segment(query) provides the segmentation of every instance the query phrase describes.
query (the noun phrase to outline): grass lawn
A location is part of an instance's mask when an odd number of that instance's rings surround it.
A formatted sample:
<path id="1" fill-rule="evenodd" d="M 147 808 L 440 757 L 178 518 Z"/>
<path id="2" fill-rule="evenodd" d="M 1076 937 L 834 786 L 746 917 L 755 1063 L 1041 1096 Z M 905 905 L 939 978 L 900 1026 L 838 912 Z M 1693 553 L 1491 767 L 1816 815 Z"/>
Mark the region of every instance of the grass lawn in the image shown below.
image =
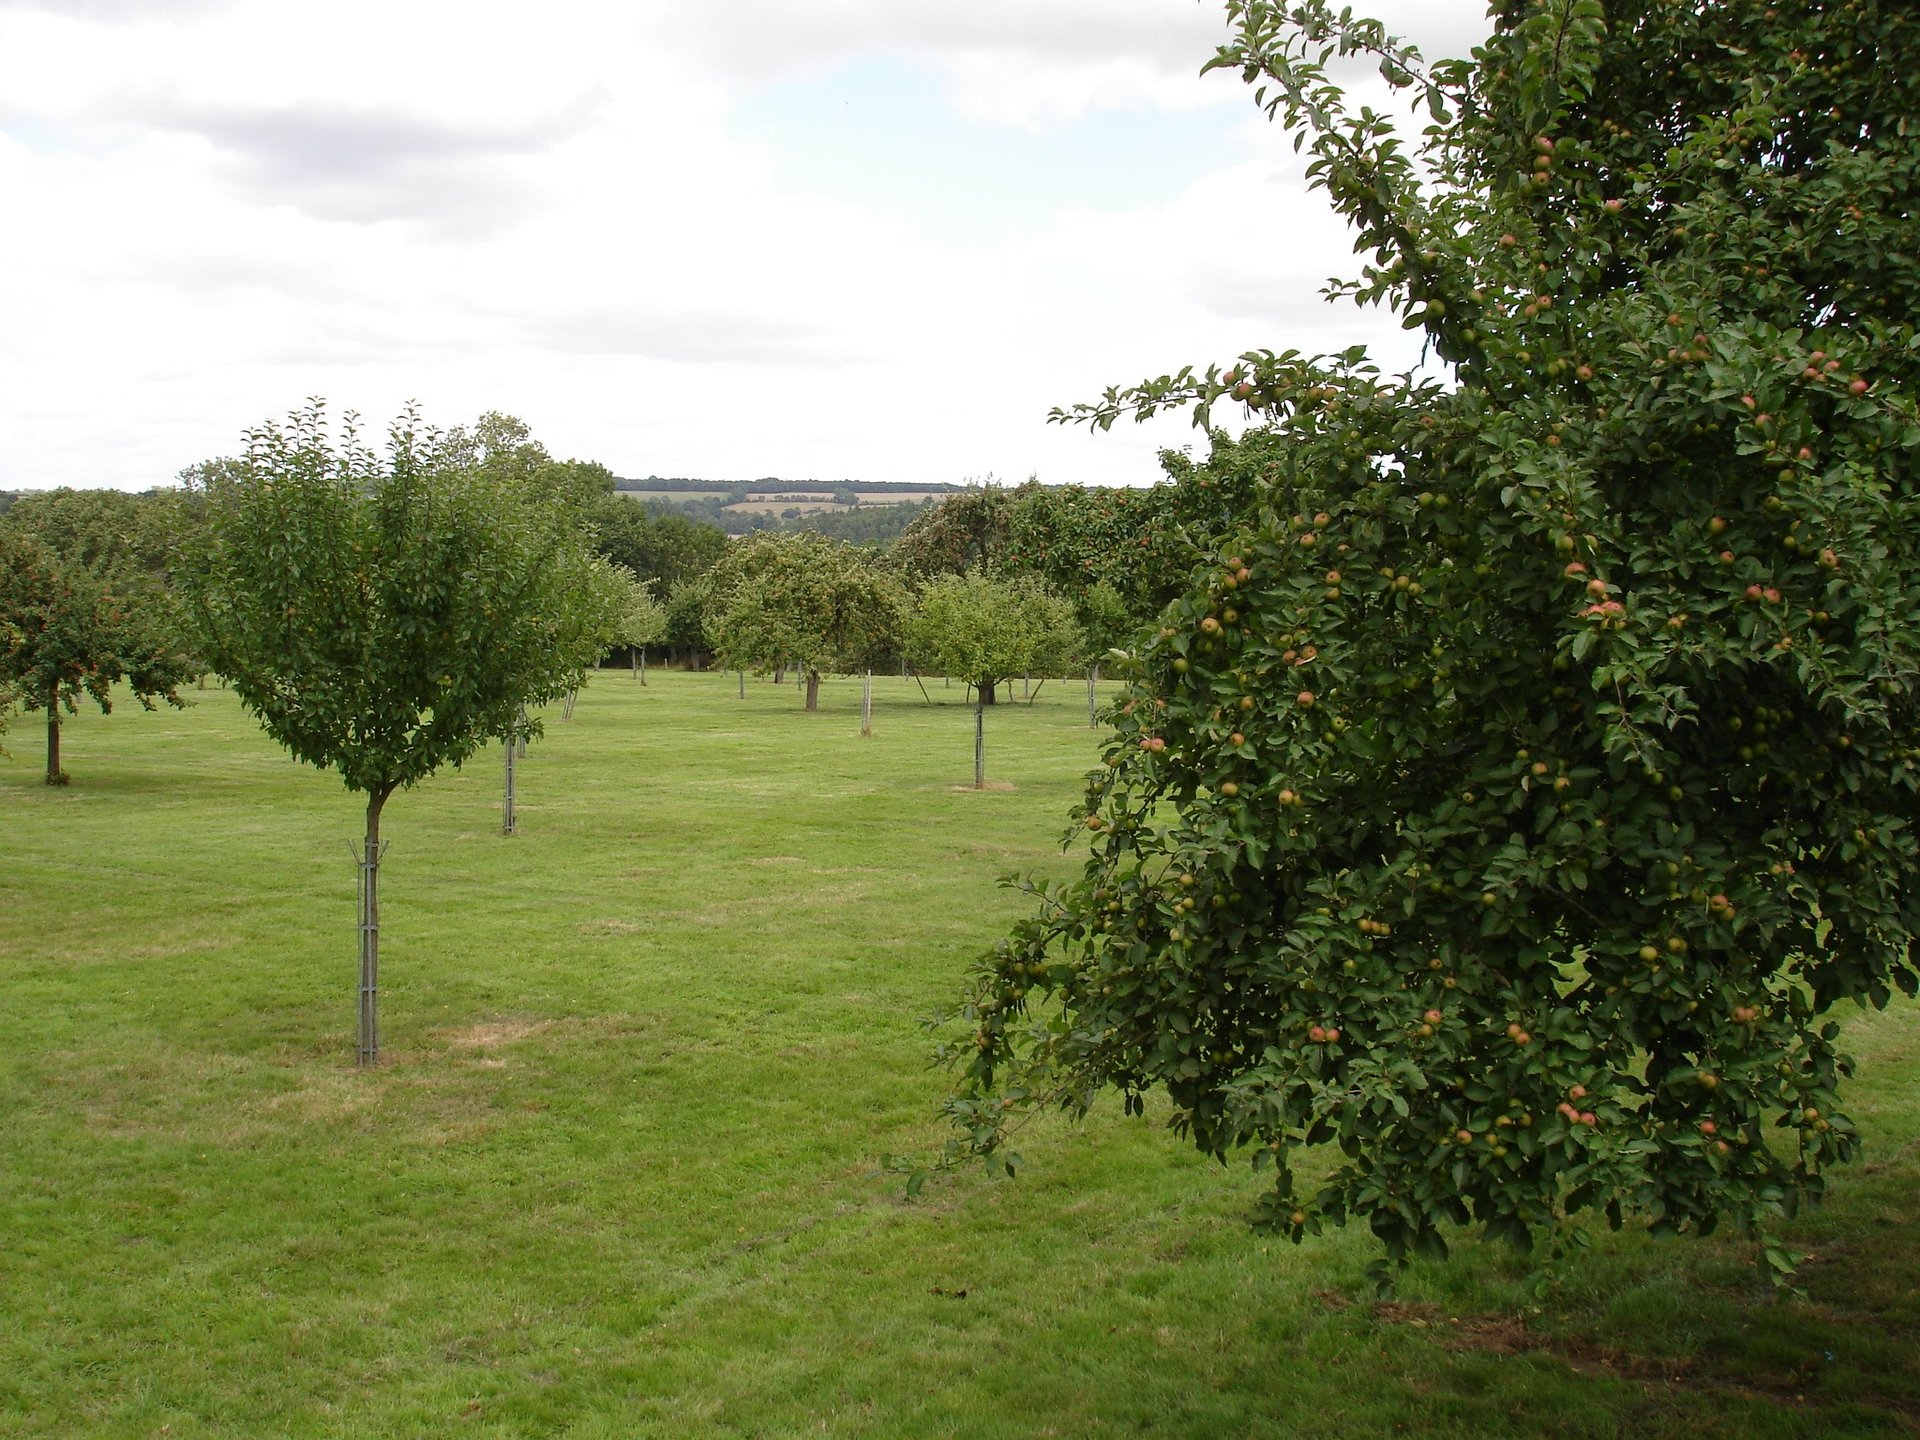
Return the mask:
<path id="1" fill-rule="evenodd" d="M 40 784 L 35 717 L 16 718 L 0 794 L 0 1436 L 1853 1436 L 1920 1432 L 1920 1017 L 1913 1006 L 1849 1022 L 1868 1155 L 1797 1228 L 1807 1300 L 1769 1301 L 1738 1242 L 1668 1243 L 1605 1233 L 1544 1303 L 1528 1298 L 1526 1262 L 1470 1240 L 1378 1304 L 1360 1277 L 1375 1248 L 1364 1234 L 1286 1244 L 1245 1228 L 1254 1181 L 1109 1108 L 1078 1128 L 1047 1121 L 1026 1136 L 1023 1178 L 940 1177 L 909 1203 L 881 1154 L 932 1151 L 943 1139 L 919 1016 L 943 1003 L 1024 902 L 993 884 L 1007 870 L 1067 871 L 1057 838 L 1096 747 L 1079 687 L 1058 685 L 988 716 L 988 792 L 971 792 L 971 719 L 954 690 L 876 679 L 875 736 L 858 737 L 858 685 L 829 681 L 811 717 L 788 685 L 654 671 L 647 687 L 609 670 L 521 764 L 517 836 L 499 835 L 500 751 L 392 800 L 383 823 L 383 1067 L 353 1070 L 356 796 L 274 750 L 225 691 L 192 692 L 187 711 L 80 716 L 65 731 L 67 790 Z"/>

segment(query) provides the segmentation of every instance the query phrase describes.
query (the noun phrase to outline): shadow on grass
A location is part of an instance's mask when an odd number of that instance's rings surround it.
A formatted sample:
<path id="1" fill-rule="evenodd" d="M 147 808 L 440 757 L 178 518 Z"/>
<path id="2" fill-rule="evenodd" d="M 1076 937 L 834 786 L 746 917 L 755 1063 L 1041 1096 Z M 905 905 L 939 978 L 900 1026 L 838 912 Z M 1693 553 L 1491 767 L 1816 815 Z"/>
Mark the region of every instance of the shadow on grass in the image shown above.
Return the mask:
<path id="1" fill-rule="evenodd" d="M 1789 1240 L 1806 1254 L 1796 1280 L 1803 1294 L 1775 1296 L 1761 1282 L 1749 1249 L 1732 1240 L 1653 1242 L 1634 1236 L 1600 1238 L 1542 1305 L 1527 1304 L 1521 1282 L 1526 1266 L 1491 1248 L 1464 1244 L 1453 1262 L 1409 1274 L 1409 1298 L 1371 1303 L 1332 1291 L 1316 1292 L 1320 1303 L 1399 1360 L 1415 1392 L 1516 1417 L 1534 1400 L 1562 1409 L 1576 1399 L 1586 1418 L 1542 1412 L 1536 1434 L 1583 1434 L 1603 1414 L 1621 1435 L 1831 1436 L 1920 1434 L 1920 1208 L 1914 1205 L 1920 1158 L 1911 1144 L 1895 1158 L 1835 1174 L 1831 1200 L 1803 1214 Z M 1506 1270 L 1510 1294 L 1490 1270 Z"/>

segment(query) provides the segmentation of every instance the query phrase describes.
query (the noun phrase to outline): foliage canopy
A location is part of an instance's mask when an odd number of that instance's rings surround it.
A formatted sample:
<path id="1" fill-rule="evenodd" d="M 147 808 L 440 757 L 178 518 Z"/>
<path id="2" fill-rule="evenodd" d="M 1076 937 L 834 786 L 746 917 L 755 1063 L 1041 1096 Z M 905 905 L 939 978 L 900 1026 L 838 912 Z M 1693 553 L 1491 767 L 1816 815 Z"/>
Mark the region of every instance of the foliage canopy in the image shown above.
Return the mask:
<path id="1" fill-rule="evenodd" d="M 104 574 L 81 559 L 65 557 L 24 528 L 36 508 L 23 502 L 0 528 L 0 704 L 9 697 L 46 715 L 46 777 L 49 784 L 67 783 L 60 759 L 60 712 L 75 713 L 82 695 L 90 697 L 104 713 L 111 710 L 113 685 L 125 683 L 144 708 L 153 709 L 157 699 L 179 706 L 178 686 L 192 674 L 193 663 L 180 643 L 164 595 L 127 568 Z"/>
<path id="2" fill-rule="evenodd" d="M 817 709 L 818 682 L 824 673 L 878 667 L 896 653 L 906 597 L 899 584 L 871 563 L 866 551 L 809 534 L 764 532 L 741 542 L 714 568 L 704 627 L 725 667 L 767 669 L 792 664 L 806 676 L 806 709 Z"/>
<path id="3" fill-rule="evenodd" d="M 207 485 L 206 535 L 187 572 L 193 607 L 211 663 L 275 738 L 306 763 L 339 772 L 349 789 L 380 798 L 467 758 L 488 738 L 509 732 L 523 706 L 554 698 L 576 685 L 612 634 L 623 595 L 610 568 L 592 556 L 570 507 L 549 504 L 533 479 L 477 463 L 405 414 L 392 426 L 384 456 L 362 444 L 350 416 L 336 445 L 317 401 L 278 424 L 252 431 L 244 467 Z"/>

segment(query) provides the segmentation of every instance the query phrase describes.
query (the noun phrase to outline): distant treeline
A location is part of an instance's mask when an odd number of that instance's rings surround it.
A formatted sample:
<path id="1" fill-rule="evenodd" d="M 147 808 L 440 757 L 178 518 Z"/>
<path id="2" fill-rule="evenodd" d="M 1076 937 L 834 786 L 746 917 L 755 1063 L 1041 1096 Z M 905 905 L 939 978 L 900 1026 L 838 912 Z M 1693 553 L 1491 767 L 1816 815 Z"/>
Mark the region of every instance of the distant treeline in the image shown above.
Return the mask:
<path id="1" fill-rule="evenodd" d="M 835 481 L 799 480 L 777 477 L 764 477 L 749 481 L 702 479 L 698 478 L 649 476 L 644 478 L 615 477 L 615 488 L 622 491 L 737 492 L 741 494 L 768 492 L 791 493 L 808 492 L 812 493 L 851 492 L 861 494 L 915 495 L 956 493 L 968 487 L 962 484 L 943 482 L 930 483 L 839 480 Z"/>

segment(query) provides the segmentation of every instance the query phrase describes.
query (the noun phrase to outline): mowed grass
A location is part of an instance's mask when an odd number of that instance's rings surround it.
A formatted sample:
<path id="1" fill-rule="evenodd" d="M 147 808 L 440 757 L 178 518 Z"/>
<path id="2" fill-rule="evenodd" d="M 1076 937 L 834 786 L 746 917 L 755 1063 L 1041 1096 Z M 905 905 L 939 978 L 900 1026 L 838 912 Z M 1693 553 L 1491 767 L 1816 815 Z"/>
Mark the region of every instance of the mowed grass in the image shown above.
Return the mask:
<path id="1" fill-rule="evenodd" d="M 1022 1179 L 940 1176 L 910 1203 L 882 1154 L 931 1154 L 944 1139 L 920 1016 L 942 1004 L 1026 902 L 994 884 L 1004 871 L 1070 872 L 1057 838 L 1098 747 L 1077 685 L 989 714 L 989 790 L 970 792 L 971 718 L 955 690 L 876 679 L 875 735 L 858 736 L 858 684 L 831 681 L 810 717 L 789 685 L 654 671 L 649 686 L 603 672 L 522 762 L 518 835 L 499 835 L 499 748 L 389 804 L 382 935 L 385 1065 L 353 1069 L 355 796 L 275 750 L 224 691 L 193 692 L 186 711 L 80 716 L 65 734 L 70 789 L 39 784 L 34 716 L 15 720 L 0 795 L 0 1436 L 1812 1436 L 1913 1434 L 1920 1411 L 1920 1072 L 1913 1007 L 1850 1021 L 1869 1162 L 1837 1176 L 1831 1201 L 1796 1224 L 1807 1300 L 1769 1301 L 1736 1240 L 1669 1244 L 1603 1233 L 1543 1303 L 1528 1298 L 1529 1262 L 1470 1240 L 1377 1304 L 1361 1275 L 1375 1249 L 1363 1234 L 1288 1244 L 1247 1230 L 1251 1176 L 1201 1160 L 1148 1118 L 1042 1122 L 1025 1135 Z"/>

